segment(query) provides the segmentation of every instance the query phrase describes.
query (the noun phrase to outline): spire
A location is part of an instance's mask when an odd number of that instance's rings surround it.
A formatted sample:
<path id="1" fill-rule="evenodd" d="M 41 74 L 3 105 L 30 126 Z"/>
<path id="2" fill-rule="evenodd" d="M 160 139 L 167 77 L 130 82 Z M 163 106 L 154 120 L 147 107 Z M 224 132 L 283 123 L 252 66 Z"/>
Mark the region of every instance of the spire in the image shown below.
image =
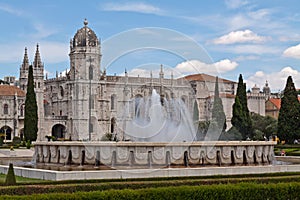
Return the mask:
<path id="1" fill-rule="evenodd" d="M 34 59 L 33 66 L 36 67 L 42 67 L 43 66 L 41 60 L 39 49 L 39 44 L 37 44 L 36 49 L 35 58 Z"/>
<path id="2" fill-rule="evenodd" d="M 161 79 L 165 78 L 164 77 L 163 66 L 161 63 L 160 68 L 160 73 L 159 74 Z"/>
<path id="3" fill-rule="evenodd" d="M 86 18 L 85 18 L 84 22 L 84 26 L 87 26 L 88 24 L 88 22 Z"/>
<path id="4" fill-rule="evenodd" d="M 128 75 L 126 67 L 125 69 L 125 83 L 126 87 L 128 83 Z"/>
<path id="5" fill-rule="evenodd" d="M 29 61 L 27 51 L 27 47 L 25 47 L 25 51 L 22 65 L 22 69 L 24 70 L 29 68 Z"/>

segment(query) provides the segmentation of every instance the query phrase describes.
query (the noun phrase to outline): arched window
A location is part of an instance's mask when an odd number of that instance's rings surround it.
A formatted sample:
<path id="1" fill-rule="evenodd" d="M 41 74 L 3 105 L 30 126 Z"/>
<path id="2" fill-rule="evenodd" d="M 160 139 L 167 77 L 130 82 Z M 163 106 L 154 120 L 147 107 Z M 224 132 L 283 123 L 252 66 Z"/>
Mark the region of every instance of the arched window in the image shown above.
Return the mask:
<path id="1" fill-rule="evenodd" d="M 7 114 L 8 114 L 8 104 L 4 104 L 4 109 L 3 107 L 4 112 L 2 113 Z"/>
<path id="2" fill-rule="evenodd" d="M 114 110 L 115 108 L 115 100 L 116 96 L 115 95 L 111 95 L 111 110 Z"/>
<path id="3" fill-rule="evenodd" d="M 64 90 L 62 86 L 60 86 L 60 94 L 62 98 L 64 95 Z"/>
<path id="4" fill-rule="evenodd" d="M 20 108 L 20 116 L 23 117 L 24 115 L 24 105 L 21 105 Z"/>

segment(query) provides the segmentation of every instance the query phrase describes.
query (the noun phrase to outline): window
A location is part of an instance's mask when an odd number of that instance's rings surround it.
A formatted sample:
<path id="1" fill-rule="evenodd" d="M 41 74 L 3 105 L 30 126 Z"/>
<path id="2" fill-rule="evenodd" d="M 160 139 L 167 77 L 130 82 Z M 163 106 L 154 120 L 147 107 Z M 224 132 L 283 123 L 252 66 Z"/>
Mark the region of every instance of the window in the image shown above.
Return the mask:
<path id="1" fill-rule="evenodd" d="M 64 90 L 62 86 L 60 86 L 60 94 L 62 98 L 64 95 Z"/>
<path id="2" fill-rule="evenodd" d="M 40 88 L 40 82 L 38 82 L 38 88 Z"/>
<path id="3" fill-rule="evenodd" d="M 24 105 L 21 105 L 20 110 L 20 116 L 23 117 L 24 115 Z"/>
<path id="4" fill-rule="evenodd" d="M 8 114 L 8 104 L 4 104 L 4 114 Z"/>
<path id="5" fill-rule="evenodd" d="M 115 97 L 117 96 L 113 95 L 111 97 L 111 110 L 114 110 L 115 108 Z"/>

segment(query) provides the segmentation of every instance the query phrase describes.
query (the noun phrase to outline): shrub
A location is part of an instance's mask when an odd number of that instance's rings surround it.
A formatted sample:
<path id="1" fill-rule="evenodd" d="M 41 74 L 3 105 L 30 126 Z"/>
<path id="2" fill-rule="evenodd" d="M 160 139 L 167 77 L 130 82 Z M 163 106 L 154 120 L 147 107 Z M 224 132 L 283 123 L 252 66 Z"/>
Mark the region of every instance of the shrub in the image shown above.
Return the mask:
<path id="1" fill-rule="evenodd" d="M 15 136 L 12 141 L 12 145 L 15 146 L 22 144 L 21 143 L 21 138 L 17 136 Z"/>
<path id="2" fill-rule="evenodd" d="M 26 144 L 26 148 L 29 149 L 31 148 L 31 143 L 29 139 Z"/>
<path id="3" fill-rule="evenodd" d="M 14 172 L 13 166 L 12 162 L 11 164 L 10 162 L 8 172 L 6 177 L 5 184 L 6 185 L 16 185 L 16 180 Z"/>

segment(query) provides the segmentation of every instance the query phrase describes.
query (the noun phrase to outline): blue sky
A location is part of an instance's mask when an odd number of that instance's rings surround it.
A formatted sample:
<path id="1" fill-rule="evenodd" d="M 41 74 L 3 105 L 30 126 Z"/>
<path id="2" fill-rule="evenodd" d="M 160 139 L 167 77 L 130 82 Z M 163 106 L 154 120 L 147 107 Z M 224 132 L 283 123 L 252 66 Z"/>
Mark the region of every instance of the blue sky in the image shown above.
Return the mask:
<path id="1" fill-rule="evenodd" d="M 249 87 L 256 85 L 262 87 L 267 79 L 273 91 L 283 90 L 288 75 L 292 75 L 297 88 L 300 88 L 300 2 L 295 0 L 283 0 L 248 1 L 236 0 L 184 1 L 84 1 L 22 1 L 1 0 L 0 7 L 1 35 L 0 40 L 0 77 L 8 75 L 18 76 L 24 52 L 24 47 L 28 47 L 30 60 L 32 63 L 35 50 L 35 45 L 39 42 L 42 60 L 50 77 L 55 75 L 56 71 L 63 71 L 69 67 L 69 42 L 78 29 L 82 28 L 84 18 L 88 19 L 89 27 L 93 29 L 103 44 L 102 52 L 103 56 L 102 68 L 106 67 L 109 74 L 123 74 L 125 67 L 131 76 L 149 75 L 149 69 L 153 70 L 161 64 L 178 72 L 179 75 L 201 72 L 217 75 L 232 80 L 237 80 L 238 75 L 242 73 Z M 112 62 L 104 61 L 116 52 L 119 57 Z M 126 54 L 118 52 L 119 48 L 131 49 Z M 148 43 L 143 42 L 143 38 L 138 39 L 141 33 L 145 35 Z M 136 43 L 142 43 L 146 48 L 137 48 Z M 123 39 L 129 35 L 129 39 Z"/>

